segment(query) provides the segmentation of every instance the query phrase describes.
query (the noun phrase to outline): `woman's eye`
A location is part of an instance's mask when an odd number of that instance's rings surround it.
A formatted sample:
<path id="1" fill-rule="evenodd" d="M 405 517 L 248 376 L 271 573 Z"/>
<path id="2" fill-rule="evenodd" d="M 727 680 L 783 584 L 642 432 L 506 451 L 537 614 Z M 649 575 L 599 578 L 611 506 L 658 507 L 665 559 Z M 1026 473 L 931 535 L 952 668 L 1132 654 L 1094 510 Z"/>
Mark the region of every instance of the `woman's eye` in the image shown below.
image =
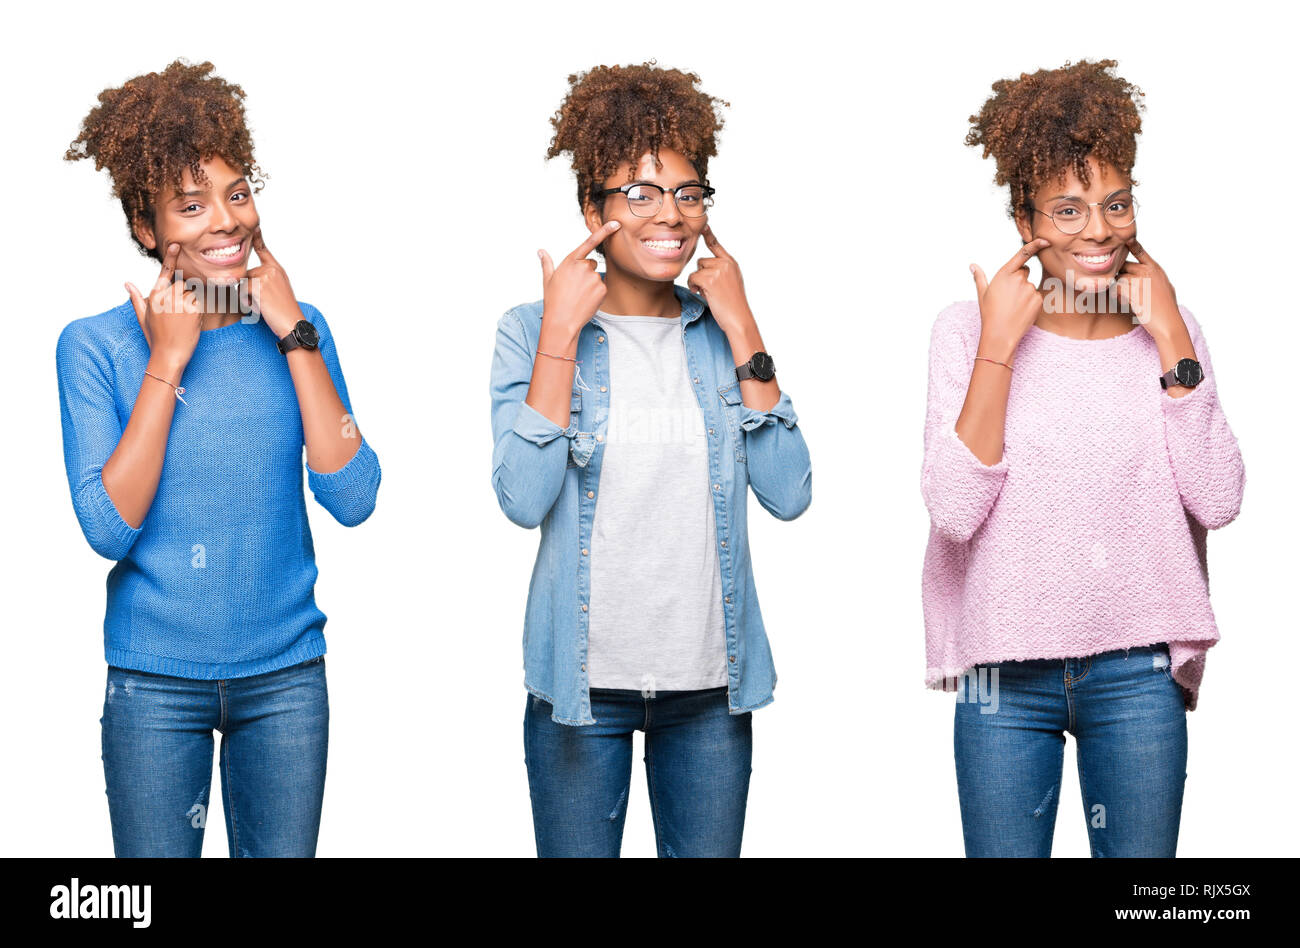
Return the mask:
<path id="1" fill-rule="evenodd" d="M 247 199 L 248 195 L 243 192 L 236 192 L 231 198 L 232 202 L 236 199 Z"/>
<path id="2" fill-rule="evenodd" d="M 191 213 L 200 209 L 200 205 L 195 204 L 191 204 L 182 208 L 182 213 Z"/>

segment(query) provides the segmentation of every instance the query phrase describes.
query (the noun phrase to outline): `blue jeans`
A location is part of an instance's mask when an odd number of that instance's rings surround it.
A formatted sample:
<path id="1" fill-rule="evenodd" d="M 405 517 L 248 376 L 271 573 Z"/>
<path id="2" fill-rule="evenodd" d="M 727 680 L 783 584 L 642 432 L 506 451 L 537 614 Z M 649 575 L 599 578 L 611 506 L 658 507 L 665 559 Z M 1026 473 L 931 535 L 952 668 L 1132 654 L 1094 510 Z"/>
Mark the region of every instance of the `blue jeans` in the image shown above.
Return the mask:
<path id="1" fill-rule="evenodd" d="M 328 737 L 328 704 L 324 656 L 261 675 L 220 680 L 186 679 L 109 666 L 102 725 L 102 750 L 115 854 L 119 857 L 200 857 L 209 802 L 215 730 L 221 731 L 220 770 L 230 856 L 314 857 L 323 799 Z"/>
<path id="2" fill-rule="evenodd" d="M 538 857 L 618 857 L 620 850 L 632 769 L 633 731 L 645 731 L 645 763 L 658 852 L 661 857 L 739 857 L 751 767 L 751 713 L 729 714 L 726 687 L 699 691 L 658 692 L 649 698 L 634 690 L 591 689 L 591 711 L 597 723 L 583 726 L 560 725 L 551 719 L 552 706 L 538 696 L 528 696 L 524 724 L 524 745 Z"/>
<path id="3" fill-rule="evenodd" d="M 1062 660 L 1032 660 L 975 667 L 959 684 L 955 718 L 955 757 L 966 856 L 1047 857 L 1050 853 L 1062 774 L 1065 731 L 1075 735 L 1080 785 L 1093 857 L 1174 857 L 1186 774 L 1187 735 L 1182 690 L 1171 677 L 1168 650 L 1160 644 Z"/>

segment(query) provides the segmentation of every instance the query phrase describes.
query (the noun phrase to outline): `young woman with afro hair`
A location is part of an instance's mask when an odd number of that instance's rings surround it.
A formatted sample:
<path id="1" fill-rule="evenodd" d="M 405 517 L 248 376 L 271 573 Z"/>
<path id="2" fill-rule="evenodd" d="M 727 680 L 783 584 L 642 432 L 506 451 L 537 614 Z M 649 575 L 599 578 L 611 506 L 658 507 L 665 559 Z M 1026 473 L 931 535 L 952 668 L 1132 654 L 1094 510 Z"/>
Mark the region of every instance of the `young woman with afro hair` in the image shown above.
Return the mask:
<path id="1" fill-rule="evenodd" d="M 315 562 L 303 491 L 304 447 L 308 482 L 317 500 L 343 525 L 357 525 L 372 512 L 381 475 L 376 455 L 357 429 L 331 331 L 317 308 L 296 300 L 284 268 L 267 248 L 253 194 L 262 184 L 245 118 L 242 89 L 212 74 L 213 66 L 177 63 L 103 91 L 65 156 L 109 171 L 133 241 L 160 266 L 155 280 L 104 313 L 70 322 L 58 339 L 57 363 L 66 469 L 76 516 L 93 550 L 116 563 L 109 574 L 104 635 L 108 672 L 102 724 L 102 749 L 114 846 L 117 856 L 200 856 L 208 806 L 215 730 L 221 731 L 220 764 L 229 853 L 233 856 L 314 856 L 322 806 L 328 737 L 324 617 L 314 601 Z"/>
<path id="2" fill-rule="evenodd" d="M 996 182 L 1010 189 L 1010 213 L 1023 245 L 991 276 L 971 265 L 977 299 L 951 305 L 937 316 L 931 337 L 921 490 L 932 521 L 922 576 L 929 686 L 957 692 L 954 744 L 965 848 L 968 856 L 1050 856 L 1067 731 L 1073 735 L 1092 855 L 1173 857 L 1176 849 L 1187 760 L 1186 711 L 1195 708 L 1207 651 L 1219 637 L 1208 595 L 1205 535 L 1237 517 L 1245 483 L 1241 455 L 1217 396 L 1217 379 L 1200 325 L 1177 301 L 1169 274 L 1137 238 L 1135 161 L 1142 92 L 1115 74 L 1115 61 L 1083 61 L 1000 81 L 972 123 L 966 142 L 996 160 Z M 1038 287 L 1030 281 L 1029 261 L 1036 256 L 1043 270 Z"/>
<path id="3" fill-rule="evenodd" d="M 783 520 L 799 516 L 811 501 L 809 455 L 789 397 L 779 386 L 736 262 L 708 226 L 713 190 L 707 175 L 726 103 L 699 91 L 697 75 L 647 64 L 596 68 L 570 77 L 547 156 L 569 154 L 577 179 L 577 198 L 589 236 L 558 261 L 539 251 L 544 299 L 513 308 L 499 320 L 491 378 L 493 484 L 502 509 L 513 522 L 542 530 L 523 623 L 526 704 L 523 739 L 539 856 L 618 856 L 632 768 L 633 731 L 645 731 L 645 765 L 660 856 L 738 856 L 740 849 L 751 762 L 751 711 L 771 702 L 776 678 L 754 586 L 746 528 L 748 489 L 768 512 Z M 676 283 L 702 241 L 708 251 L 682 286 Z M 589 256 L 594 250 L 604 256 L 604 273 Z"/>

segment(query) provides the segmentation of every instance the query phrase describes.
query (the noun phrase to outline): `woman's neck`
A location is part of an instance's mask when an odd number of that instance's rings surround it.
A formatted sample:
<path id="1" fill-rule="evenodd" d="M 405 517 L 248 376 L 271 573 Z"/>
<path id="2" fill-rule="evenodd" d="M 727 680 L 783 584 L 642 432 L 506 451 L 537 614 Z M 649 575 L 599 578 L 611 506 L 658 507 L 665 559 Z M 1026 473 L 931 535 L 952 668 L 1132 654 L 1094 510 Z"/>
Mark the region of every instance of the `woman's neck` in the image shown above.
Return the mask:
<path id="1" fill-rule="evenodd" d="M 1042 309 L 1034 324 L 1049 332 L 1076 339 L 1102 339 L 1125 334 L 1133 329 L 1135 322 L 1131 311 L 1111 292 L 1094 293 L 1061 290 L 1060 281 L 1056 281 L 1054 288 L 1038 287 L 1042 303 Z"/>
<path id="2" fill-rule="evenodd" d="M 671 282 L 646 280 L 616 268 L 607 258 L 605 279 L 606 293 L 600 309 L 611 315 L 645 315 L 667 317 L 680 317 L 681 307 Z"/>
<path id="3" fill-rule="evenodd" d="M 238 285 L 230 286 L 218 284 L 204 288 L 208 292 L 201 294 L 196 291 L 195 296 L 201 315 L 201 330 L 225 328 L 241 320 L 243 316 L 240 306 L 240 293 Z"/>

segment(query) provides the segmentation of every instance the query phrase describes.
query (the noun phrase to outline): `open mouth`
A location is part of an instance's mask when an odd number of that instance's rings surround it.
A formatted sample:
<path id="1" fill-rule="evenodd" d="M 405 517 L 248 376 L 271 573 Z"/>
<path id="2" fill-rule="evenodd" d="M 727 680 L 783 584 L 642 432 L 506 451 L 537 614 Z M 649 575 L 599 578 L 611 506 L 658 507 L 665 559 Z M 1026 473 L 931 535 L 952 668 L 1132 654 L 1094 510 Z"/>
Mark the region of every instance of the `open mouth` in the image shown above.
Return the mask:
<path id="1" fill-rule="evenodd" d="M 1071 255 L 1083 271 L 1091 273 L 1101 273 L 1109 271 L 1112 267 L 1115 260 L 1118 248 L 1112 248 L 1104 253 L 1092 253 L 1088 254 L 1075 252 Z"/>
<path id="2" fill-rule="evenodd" d="M 641 246 L 654 256 L 670 259 L 680 256 L 685 242 L 680 238 L 667 238 L 665 239 L 644 239 L 640 241 Z"/>
<path id="3" fill-rule="evenodd" d="M 242 260 L 244 253 L 244 239 L 237 239 L 204 249 L 198 252 L 205 261 L 218 266 L 230 266 Z"/>

